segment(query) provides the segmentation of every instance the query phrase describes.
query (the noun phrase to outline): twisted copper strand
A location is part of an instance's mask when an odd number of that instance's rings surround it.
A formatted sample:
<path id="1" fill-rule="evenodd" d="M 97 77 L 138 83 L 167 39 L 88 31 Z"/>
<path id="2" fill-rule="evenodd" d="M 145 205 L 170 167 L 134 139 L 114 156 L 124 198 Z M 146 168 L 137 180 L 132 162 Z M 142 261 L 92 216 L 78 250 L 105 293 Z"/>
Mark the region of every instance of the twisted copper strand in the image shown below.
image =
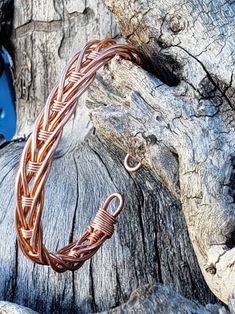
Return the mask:
<path id="1" fill-rule="evenodd" d="M 123 206 L 123 197 L 119 194 L 113 194 L 108 197 L 103 207 L 98 212 L 93 222 L 88 228 L 79 241 L 74 242 L 54 253 L 48 251 L 43 244 L 43 235 L 41 223 L 41 219 L 44 203 L 44 191 L 46 182 L 49 175 L 54 153 L 58 145 L 63 132 L 63 128 L 74 112 L 79 98 L 93 81 L 98 69 L 111 60 L 114 56 L 118 55 L 125 59 L 140 64 L 141 58 L 135 48 L 124 44 L 120 44 L 112 39 L 106 39 L 104 40 L 94 40 L 87 43 L 70 61 L 62 73 L 61 78 L 52 90 L 47 100 L 45 107 L 38 117 L 31 135 L 26 143 L 21 159 L 16 181 L 16 202 L 15 219 L 18 241 L 21 248 L 24 254 L 33 261 L 40 264 L 49 265 L 55 270 L 59 272 L 63 272 L 67 270 L 75 270 L 81 267 L 83 263 L 95 253 L 107 238 L 112 236 L 114 229 L 114 225 L 117 221 L 116 217 Z M 107 211 L 108 204 L 115 198 L 119 199 L 119 208 L 117 212 L 112 214 Z"/>

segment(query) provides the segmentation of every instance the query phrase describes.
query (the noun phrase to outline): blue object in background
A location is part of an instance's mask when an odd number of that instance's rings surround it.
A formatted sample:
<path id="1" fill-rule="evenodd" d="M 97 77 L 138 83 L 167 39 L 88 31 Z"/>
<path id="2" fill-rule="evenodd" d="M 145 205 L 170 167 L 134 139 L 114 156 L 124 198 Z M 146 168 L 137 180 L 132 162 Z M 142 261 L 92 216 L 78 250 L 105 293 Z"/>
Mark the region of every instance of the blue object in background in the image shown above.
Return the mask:
<path id="1" fill-rule="evenodd" d="M 7 52 L 4 48 L 0 48 L 1 57 L 4 62 L 2 69 L 2 73 L 0 73 L 0 135 L 2 136 L 7 140 L 11 140 L 15 134 L 16 130 L 16 119 L 15 100 L 15 96 L 12 77 L 10 69 L 10 60 Z"/>

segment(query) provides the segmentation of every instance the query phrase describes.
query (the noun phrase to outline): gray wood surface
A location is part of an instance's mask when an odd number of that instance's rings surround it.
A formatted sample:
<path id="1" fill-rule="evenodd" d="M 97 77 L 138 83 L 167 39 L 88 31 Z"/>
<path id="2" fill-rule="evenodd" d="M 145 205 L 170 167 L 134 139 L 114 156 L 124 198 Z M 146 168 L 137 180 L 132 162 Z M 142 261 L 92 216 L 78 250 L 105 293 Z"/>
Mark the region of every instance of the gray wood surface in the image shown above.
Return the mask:
<path id="1" fill-rule="evenodd" d="M 207 304 L 205 307 L 194 301 L 191 301 L 183 297 L 167 286 L 160 284 L 149 284 L 135 290 L 130 296 L 127 302 L 108 311 L 102 312 L 102 314 L 129 314 L 127 313 L 138 314 L 143 313 L 147 314 L 153 313 L 166 314 L 225 314 L 234 313 L 233 311 L 234 307 L 230 307 L 231 312 L 223 306 L 216 304 Z M 35 312 L 25 307 L 12 302 L 0 301 L 0 314 L 38 314 L 38 312 Z"/>
<path id="2" fill-rule="evenodd" d="M 119 31 L 111 15 L 100 1 L 58 1 L 42 0 L 37 2 L 15 0 L 14 41 L 15 48 L 15 83 L 17 100 L 18 128 L 15 141 L 0 145 L 0 232 L 2 239 L 0 247 L 0 299 L 24 305 L 40 313 L 92 313 L 111 310 L 123 313 L 157 313 L 204 313 L 205 309 L 197 304 L 194 309 L 191 299 L 203 304 L 219 302 L 209 289 L 203 278 L 203 274 L 211 290 L 233 310 L 234 274 L 234 165 L 233 52 L 233 13 L 235 9 L 233 2 L 218 1 L 219 9 L 210 1 L 173 1 L 104 1 L 118 21 L 121 32 L 130 41 L 141 48 L 152 60 L 151 74 L 127 62 L 114 61 L 97 75 L 97 79 L 80 103 L 76 114 L 66 127 L 61 143 L 56 154 L 46 191 L 46 199 L 43 221 L 45 243 L 52 251 L 79 237 L 91 221 L 96 211 L 110 193 L 121 192 L 126 196 L 126 207 L 121 215 L 114 235 L 82 269 L 73 273 L 57 274 L 48 268 L 33 264 L 24 257 L 16 244 L 13 212 L 14 208 L 14 182 L 20 154 L 38 113 L 44 105 L 49 91 L 69 58 L 89 39 L 96 37 L 119 36 Z M 126 151 L 138 158 L 142 158 L 145 166 L 136 174 L 129 174 L 122 165 Z M 224 313 L 220 306 L 210 306 L 209 313 Z M 184 312 L 189 303 L 191 312 Z"/>
<path id="3" fill-rule="evenodd" d="M 165 188 L 154 173 L 149 168 L 143 168 L 138 174 L 130 175 L 123 166 L 123 160 L 125 153 L 106 141 L 97 134 L 90 134 L 86 140 L 80 144 L 65 150 L 59 150 L 53 164 L 52 172 L 47 184 L 45 210 L 43 216 L 44 237 L 46 246 L 53 250 L 58 249 L 70 241 L 78 238 L 91 221 L 98 208 L 109 194 L 115 192 L 120 192 L 124 194 L 126 199 L 126 206 L 119 219 L 115 234 L 111 239 L 107 241 L 91 261 L 86 263 L 82 269 L 73 273 L 57 274 L 49 268 L 34 264 L 23 256 L 16 246 L 13 214 L 14 202 L 14 180 L 19 157 L 25 142 L 13 142 L 2 148 L 0 160 L 1 168 L 0 188 L 1 202 L 1 235 L 4 240 L 0 247 L 1 264 L 0 269 L 0 299 L 12 301 L 43 313 L 59 312 L 88 313 L 107 310 L 127 301 L 131 292 L 142 285 L 155 282 L 164 283 L 185 296 L 203 303 L 215 302 L 215 299 L 209 291 L 203 279 L 190 243 L 185 222 L 179 201 Z"/>
<path id="4" fill-rule="evenodd" d="M 15 81 L 17 100 L 18 124 L 18 136 L 28 135 L 37 116 L 43 107 L 50 91 L 56 82 L 62 70 L 70 58 L 89 40 L 96 38 L 114 37 L 118 36 L 118 32 L 116 24 L 113 18 L 104 5 L 101 0 L 81 0 L 77 1 L 71 0 L 62 1 L 42 0 L 38 1 L 20 0 L 15 0 L 14 34 L 13 39 L 15 46 Z"/>
<path id="5" fill-rule="evenodd" d="M 228 310 L 223 306 L 216 305 L 212 304 L 208 304 L 204 307 L 197 303 L 186 299 L 176 293 L 168 287 L 161 284 L 156 285 L 146 285 L 140 288 L 133 292 L 129 300 L 124 304 L 119 307 L 109 311 L 104 314 L 112 314 L 143 313 L 152 313 L 167 314 L 171 313 L 178 314 L 229 314 Z"/>
<path id="6" fill-rule="evenodd" d="M 135 156 L 144 157 L 145 162 L 158 173 L 164 183 L 181 201 L 190 237 L 203 274 L 210 288 L 221 300 L 228 303 L 235 293 L 235 214 L 234 191 L 234 150 L 235 146 L 234 77 L 234 45 L 235 3 L 230 1 L 173 1 L 124 1 L 104 0 L 118 21 L 121 31 L 127 39 L 139 47 L 152 59 L 152 76 L 137 67 L 115 61 L 94 89 L 93 98 L 92 108 L 94 125 L 109 139 L 113 140 L 123 148 L 129 147 Z M 161 77 L 162 81 L 158 80 L 156 76 Z"/>
<path id="7" fill-rule="evenodd" d="M 178 294 L 167 286 L 160 284 L 154 285 L 149 284 L 135 290 L 130 296 L 127 302 L 119 306 L 107 311 L 101 313 L 104 314 L 126 314 L 130 313 L 135 314 L 143 313 L 147 314 L 152 313 L 167 314 L 171 313 L 178 314 L 230 314 L 229 310 L 223 306 L 215 304 L 207 304 L 205 307 L 194 301 L 191 301 L 185 298 Z M 26 307 L 20 306 L 15 303 L 0 301 L 0 314 L 38 314 L 38 312 L 33 311 Z M 231 306 L 231 313 L 233 313 L 233 309 Z"/>
<path id="8" fill-rule="evenodd" d="M 38 312 L 36 312 L 28 308 L 18 305 L 17 304 L 5 301 L 0 301 L 0 314 L 38 314 Z"/>

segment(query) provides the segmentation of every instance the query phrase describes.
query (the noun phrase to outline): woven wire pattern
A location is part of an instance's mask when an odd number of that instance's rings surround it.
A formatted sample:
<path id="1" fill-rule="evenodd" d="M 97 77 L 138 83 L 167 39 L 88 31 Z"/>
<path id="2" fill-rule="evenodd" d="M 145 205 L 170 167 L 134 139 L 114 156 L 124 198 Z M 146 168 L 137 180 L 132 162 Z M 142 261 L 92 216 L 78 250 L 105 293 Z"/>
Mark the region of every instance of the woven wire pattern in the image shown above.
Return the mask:
<path id="1" fill-rule="evenodd" d="M 16 225 L 18 242 L 23 253 L 30 259 L 36 263 L 46 265 L 50 265 L 56 272 L 63 272 L 67 270 L 75 270 L 81 267 L 86 260 L 92 257 L 104 242 L 107 239 L 112 236 L 114 229 L 114 225 L 117 221 L 116 217 L 123 207 L 123 199 L 121 195 L 117 193 L 112 194 L 107 198 L 103 207 L 99 209 L 93 221 L 79 240 L 72 243 L 54 253 L 48 251 L 43 242 L 43 234 L 41 220 L 42 213 L 44 205 L 44 197 L 45 185 L 49 175 L 54 153 L 60 141 L 64 127 L 76 109 L 78 99 L 93 81 L 99 68 L 111 60 L 116 55 L 139 64 L 141 63 L 141 57 L 138 51 L 134 47 L 127 45 L 118 43 L 112 39 L 106 39 L 104 40 L 93 40 L 89 42 L 77 53 L 73 57 L 63 71 L 60 79 L 50 93 L 46 103 L 45 107 L 36 120 L 33 131 L 27 141 L 22 154 L 19 169 L 16 180 L 16 198 L 15 221 Z M 116 197 L 119 201 L 119 206 L 116 212 L 112 214 L 107 211 L 108 204 Z"/>

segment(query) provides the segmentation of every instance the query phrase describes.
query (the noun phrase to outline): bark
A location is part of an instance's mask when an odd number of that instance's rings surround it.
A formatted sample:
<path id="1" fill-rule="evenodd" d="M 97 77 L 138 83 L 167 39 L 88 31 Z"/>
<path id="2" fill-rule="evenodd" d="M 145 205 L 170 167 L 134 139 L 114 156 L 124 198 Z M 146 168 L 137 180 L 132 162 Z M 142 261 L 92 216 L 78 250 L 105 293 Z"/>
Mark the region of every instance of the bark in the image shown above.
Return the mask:
<path id="1" fill-rule="evenodd" d="M 33 311 L 28 308 L 21 306 L 18 305 L 13 303 L 2 301 L 0 301 L 0 313 L 3 314 L 8 314 L 6 313 L 13 314 L 38 314 L 38 312 Z"/>
<path id="2" fill-rule="evenodd" d="M 49 93 L 59 76 L 63 68 L 71 57 L 89 40 L 94 38 L 113 37 L 118 36 L 116 24 L 112 17 L 104 7 L 101 1 L 87 1 L 83 0 L 79 1 L 68 0 L 63 2 L 59 1 L 40 0 L 38 3 L 26 0 L 23 1 L 15 0 L 15 11 L 14 30 L 16 77 L 15 81 L 17 100 L 18 124 L 18 131 L 17 136 L 26 136 L 31 132 L 32 126 L 38 114 L 44 105 Z"/>
<path id="3" fill-rule="evenodd" d="M 19 157 L 25 142 L 18 142 L 10 143 L 1 150 L 0 163 L 2 167 L 0 193 L 3 197 L 1 212 L 1 235 L 5 239 L 0 248 L 0 255 L 2 259 L 0 270 L 1 299 L 12 301 L 29 307 L 40 312 L 49 313 L 56 311 L 76 313 L 78 307 L 82 314 L 107 310 L 124 302 L 128 299 L 131 292 L 142 285 L 155 282 L 167 284 L 186 297 L 198 300 L 204 304 L 215 301 L 204 282 L 191 247 L 184 219 L 179 201 L 163 186 L 151 169 L 145 168 L 139 173 L 135 175 L 131 175 L 124 170 L 123 161 L 125 153 L 108 142 L 97 134 L 88 136 L 86 140 L 74 146 L 62 146 L 55 157 L 51 175 L 47 185 L 45 209 L 43 217 L 44 237 L 46 246 L 53 250 L 63 246 L 70 241 L 77 239 L 89 224 L 99 207 L 111 192 L 119 191 L 125 195 L 126 199 L 125 209 L 119 219 L 115 234 L 105 244 L 97 254 L 78 271 L 73 273 L 58 274 L 49 268 L 34 264 L 25 258 L 17 248 L 15 240 L 14 219 L 12 212 L 15 203 L 13 186 Z"/>
<path id="4" fill-rule="evenodd" d="M 156 285 L 145 285 L 132 293 L 128 301 L 120 306 L 113 309 L 109 311 L 102 312 L 102 314 L 137 313 L 158 313 L 162 314 L 169 313 L 192 314 L 228 314 L 229 312 L 222 306 L 210 304 L 204 307 L 197 303 L 186 299 L 176 293 L 170 288 L 160 284 Z M 35 312 L 29 309 L 10 302 L 0 302 L 0 313 L 23 314 L 36 314 L 39 312 Z"/>
<path id="5" fill-rule="evenodd" d="M 130 299 L 124 304 L 119 307 L 109 311 L 103 314 L 136 313 L 160 313 L 158 314 L 173 313 L 187 314 L 196 313 L 205 314 L 214 313 L 227 314 L 228 312 L 225 307 L 216 305 L 209 304 L 205 307 L 202 306 L 195 302 L 190 301 L 177 294 L 169 288 L 163 285 L 160 284 L 156 285 L 146 285 L 132 293 Z"/>
<path id="6" fill-rule="evenodd" d="M 191 1 L 179 6 L 172 1 L 147 2 L 143 1 L 104 1 L 119 22 L 121 31 L 128 40 L 141 47 L 153 64 L 149 72 L 127 62 L 115 60 L 105 69 L 99 72 L 97 79 L 79 105 L 76 115 L 66 127 L 61 144 L 56 154 L 46 191 L 46 199 L 43 223 L 45 243 L 51 250 L 55 250 L 78 238 L 91 221 L 96 211 L 110 193 L 122 192 L 126 199 L 125 209 L 120 217 L 115 234 L 81 270 L 73 273 L 57 274 L 47 267 L 32 264 L 21 253 L 16 245 L 13 213 L 14 203 L 14 182 L 20 155 L 35 118 L 43 106 L 50 90 L 68 59 L 89 39 L 95 37 L 118 36 L 119 32 L 113 18 L 100 1 L 45 1 L 33 2 L 16 0 L 15 5 L 14 38 L 15 50 L 15 83 L 17 99 L 18 131 L 15 140 L 0 147 L 1 234 L 4 239 L 0 247 L 0 299 L 18 303 L 41 313 L 92 313 L 104 311 L 151 313 L 203 313 L 217 313 L 222 306 L 202 307 L 209 303 L 219 302 L 209 290 L 203 278 L 202 272 L 211 290 L 223 301 L 232 304 L 234 265 L 234 200 L 232 194 L 234 189 L 233 158 L 234 132 L 232 118 L 234 114 L 232 106 L 232 57 L 228 58 L 233 36 L 228 16 L 235 9 L 227 1 L 218 14 L 212 12 L 212 5 L 206 7 L 215 25 L 210 31 L 201 2 L 199 8 Z M 145 165 L 137 174 L 129 174 L 122 165 L 126 151 L 143 160 Z M 227 20 L 227 34 L 223 36 L 218 32 L 223 30 L 221 19 Z M 211 32 L 215 32 L 214 43 L 205 48 L 210 43 Z M 191 300 L 195 300 L 203 305 L 195 305 Z M 222 70 L 214 65 L 221 64 Z M 224 39 L 224 48 L 220 47 Z M 190 305 L 189 311 L 184 310 Z"/>
<path id="7" fill-rule="evenodd" d="M 109 92 L 104 100 L 104 93 L 93 95 L 94 101 L 98 100 L 111 105 L 106 111 L 100 106 L 93 115 L 97 126 L 101 125 L 108 138 L 114 132 L 123 146 L 126 141 L 137 134 L 141 151 L 146 161 L 159 175 L 172 192 L 181 200 L 191 240 L 203 274 L 213 293 L 226 303 L 233 296 L 235 287 L 235 236 L 234 171 L 234 115 L 234 89 L 235 85 L 233 77 L 234 66 L 234 22 L 235 6 L 233 2 L 221 1 L 214 3 L 210 1 L 159 1 L 156 5 L 155 1 L 120 1 L 104 0 L 117 19 L 124 36 L 137 45 L 141 45 L 145 53 L 149 55 L 155 66 L 151 70 L 167 84 L 163 84 L 153 76 L 132 65 L 114 65 L 112 75 L 117 79 L 110 81 Z M 116 129 L 111 113 L 116 95 L 125 95 L 125 99 L 119 97 L 118 102 L 119 106 L 114 115 L 121 121 L 123 133 L 119 125 Z M 176 169 L 173 173 L 166 160 L 178 162 Z"/>

